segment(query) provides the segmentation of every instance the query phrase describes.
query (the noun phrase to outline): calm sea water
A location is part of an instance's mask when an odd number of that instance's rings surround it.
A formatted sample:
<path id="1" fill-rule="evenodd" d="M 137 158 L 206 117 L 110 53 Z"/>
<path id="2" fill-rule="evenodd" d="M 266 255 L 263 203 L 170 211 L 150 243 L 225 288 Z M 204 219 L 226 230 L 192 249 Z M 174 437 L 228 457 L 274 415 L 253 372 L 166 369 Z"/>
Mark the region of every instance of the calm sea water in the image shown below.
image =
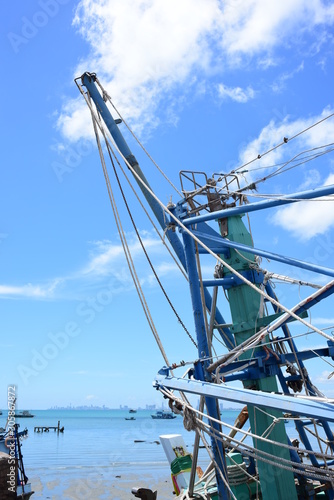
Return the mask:
<path id="1" fill-rule="evenodd" d="M 24 462 L 27 469 L 35 469 L 48 468 L 56 470 L 70 466 L 79 468 L 83 466 L 100 465 L 109 465 L 123 470 L 130 464 L 140 467 L 146 463 L 167 464 L 166 458 L 161 445 L 156 443 L 161 434 L 181 434 L 191 452 L 194 438 L 193 432 L 188 432 L 184 429 L 182 417 L 178 416 L 173 420 L 155 420 L 151 418 L 152 411 L 144 410 L 138 410 L 136 414 L 130 415 L 126 410 L 105 410 L 101 411 L 89 410 L 85 411 L 77 410 L 31 410 L 35 418 L 23 418 L 17 419 L 21 430 L 27 427 L 29 432 L 28 438 L 23 441 Z M 57 426 L 58 419 L 65 429 L 63 434 L 52 431 L 46 433 L 34 433 L 34 426 Z M 230 410 L 224 412 L 225 421 L 232 424 L 239 412 Z M 137 420 L 131 421 L 124 420 L 132 415 Z M 4 422 L 6 418 L 5 413 L 2 417 Z"/>
<path id="2" fill-rule="evenodd" d="M 93 474 L 106 478 L 126 477 L 130 474 L 141 475 L 153 470 L 158 471 L 167 480 L 170 476 L 170 468 L 161 445 L 157 443 L 161 434 L 181 434 L 188 448 L 189 452 L 193 452 L 194 433 L 185 431 L 182 417 L 178 416 L 173 420 L 152 420 L 151 415 L 152 411 L 139 410 L 133 415 L 136 420 L 128 421 L 124 419 L 133 416 L 124 410 L 83 411 L 75 410 L 31 410 L 36 417 L 17 419 L 21 430 L 28 427 L 28 438 L 23 440 L 22 449 L 26 473 L 31 480 L 36 493 L 33 498 L 47 499 L 86 498 L 82 495 L 72 496 L 66 494 L 65 482 L 69 483 L 73 480 Z M 40 433 L 34 432 L 35 426 L 57 426 L 58 420 L 65 429 L 63 434 L 52 431 Z M 224 421 L 229 424 L 233 424 L 240 410 L 225 410 L 222 415 Z M 199 464 L 204 469 L 208 463 L 208 457 L 205 450 L 200 450 Z M 92 494 L 89 498 L 111 498 Z M 0 424 L 4 426 L 6 419 L 5 411 Z M 225 433 L 230 430 L 225 427 Z"/>
<path id="3" fill-rule="evenodd" d="M 165 474 L 167 480 L 170 475 L 170 468 L 161 445 L 157 443 L 161 434 L 181 434 L 190 452 L 193 451 L 194 433 L 186 431 L 183 426 L 183 419 L 179 416 L 173 420 L 152 420 L 151 415 L 152 411 L 138 410 L 136 414 L 131 415 L 125 410 L 82 411 L 76 410 L 31 410 L 35 418 L 17 418 L 21 430 L 28 427 L 28 438 L 23 440 L 22 447 L 26 472 L 29 478 L 39 477 L 43 487 L 43 492 L 35 494 L 33 498 L 65 498 L 56 485 L 70 475 L 72 479 L 79 478 L 93 472 L 107 474 L 111 477 L 123 477 L 129 474 L 145 474 L 153 468 Z M 35 426 L 57 426 L 58 420 L 65 429 L 62 434 L 52 431 L 40 433 L 34 432 Z M 228 423 L 233 423 L 239 411 L 226 411 L 224 417 Z M 201 464 L 204 469 L 208 462 L 206 451 L 200 449 Z M 6 412 L 2 417 L 0 425 L 4 425 L 6 418 Z M 137 419 L 131 422 L 124 419 L 133 416 Z M 56 496 L 53 488 L 58 491 Z M 37 491 L 36 484 L 32 486 Z"/>
<path id="4" fill-rule="evenodd" d="M 173 420 L 152 420 L 151 415 L 152 411 L 144 410 L 138 410 L 136 414 L 130 415 L 126 410 L 30 410 L 36 417 L 16 419 L 21 429 L 28 428 L 28 438 L 23 440 L 22 449 L 27 476 L 34 474 L 56 478 L 64 470 L 70 468 L 80 473 L 80 469 L 91 467 L 109 467 L 113 474 L 121 474 L 131 469 L 134 473 L 146 470 L 151 465 L 165 467 L 169 473 L 169 466 L 163 448 L 157 442 L 161 434 L 181 434 L 190 452 L 192 452 L 195 433 L 186 431 L 183 426 L 183 419 L 179 416 Z M 58 420 L 65 429 L 63 433 L 59 433 L 52 431 L 40 433 L 34 432 L 34 426 L 57 426 Z M 235 411 L 225 411 L 225 420 L 232 424 L 239 412 Z M 136 420 L 132 421 L 124 420 L 133 415 Z M 4 411 L 2 425 L 6 422 L 6 415 Z M 206 462 L 206 455 L 203 449 L 203 458 Z"/>

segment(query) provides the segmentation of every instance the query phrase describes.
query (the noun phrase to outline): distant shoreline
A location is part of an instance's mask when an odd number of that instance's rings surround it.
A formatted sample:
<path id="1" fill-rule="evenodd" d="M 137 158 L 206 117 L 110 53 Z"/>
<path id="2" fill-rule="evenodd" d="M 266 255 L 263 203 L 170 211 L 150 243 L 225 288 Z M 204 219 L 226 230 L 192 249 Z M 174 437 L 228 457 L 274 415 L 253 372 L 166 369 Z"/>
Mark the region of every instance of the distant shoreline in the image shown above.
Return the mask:
<path id="1" fill-rule="evenodd" d="M 56 406 L 50 408 L 38 410 L 41 411 L 48 411 L 57 410 L 68 411 L 72 410 L 81 411 L 129 411 L 133 408 L 129 407 L 115 408 L 111 408 L 103 406 L 102 407 L 98 406 L 81 406 L 71 407 L 73 406 L 61 407 Z M 164 410 L 167 409 L 162 407 L 160 408 L 143 408 L 139 407 L 134 409 L 137 411 L 149 411 Z M 240 408 L 235 408 L 230 407 L 224 408 L 220 411 L 240 411 Z"/>

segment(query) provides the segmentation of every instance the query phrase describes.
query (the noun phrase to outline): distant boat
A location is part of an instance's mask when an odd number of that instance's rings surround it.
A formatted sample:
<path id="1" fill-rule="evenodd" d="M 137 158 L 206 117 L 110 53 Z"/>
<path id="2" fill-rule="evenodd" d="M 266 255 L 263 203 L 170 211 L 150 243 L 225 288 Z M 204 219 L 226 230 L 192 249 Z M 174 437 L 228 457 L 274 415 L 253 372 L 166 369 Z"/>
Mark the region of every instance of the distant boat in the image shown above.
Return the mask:
<path id="1" fill-rule="evenodd" d="M 133 409 L 131 409 L 130 408 L 129 413 L 137 413 L 137 410 Z"/>
<path id="2" fill-rule="evenodd" d="M 35 416 L 35 415 L 32 414 L 28 411 L 21 411 L 17 413 L 15 413 L 14 417 L 17 418 L 31 418 Z"/>
<path id="3" fill-rule="evenodd" d="M 125 417 L 125 420 L 132 421 L 137 420 L 133 417 Z"/>
<path id="4" fill-rule="evenodd" d="M 177 417 L 172 412 L 161 410 L 163 411 L 157 411 L 156 414 L 153 414 L 150 416 L 154 419 L 174 419 Z"/>

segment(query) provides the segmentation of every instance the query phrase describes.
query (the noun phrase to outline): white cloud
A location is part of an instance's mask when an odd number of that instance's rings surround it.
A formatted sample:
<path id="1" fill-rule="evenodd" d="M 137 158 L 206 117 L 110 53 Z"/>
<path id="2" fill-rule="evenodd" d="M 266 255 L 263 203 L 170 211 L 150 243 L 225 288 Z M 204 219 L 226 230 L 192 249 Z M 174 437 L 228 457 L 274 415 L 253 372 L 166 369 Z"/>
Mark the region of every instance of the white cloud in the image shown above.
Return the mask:
<path id="1" fill-rule="evenodd" d="M 89 401 L 98 399 L 98 397 L 94 395 L 90 394 L 88 395 L 87 395 L 85 399 Z"/>
<path id="2" fill-rule="evenodd" d="M 113 294 L 123 293 L 134 288 L 132 278 L 126 260 L 123 248 L 119 241 L 113 242 L 106 240 L 91 243 L 92 249 L 85 265 L 81 268 L 66 276 L 50 280 L 44 284 L 0 285 L 0 298 L 29 298 L 37 300 L 50 299 L 56 300 L 62 298 L 82 300 L 89 296 L 96 294 L 103 289 L 107 289 Z M 162 261 L 162 244 L 155 232 L 141 231 L 141 237 L 144 245 L 154 265 L 159 277 L 170 276 L 172 272 L 179 271 L 175 263 Z M 156 281 L 148 267 L 142 248 L 134 232 L 127 235 L 129 249 L 139 278 L 142 285 L 156 285 Z"/>
<path id="3" fill-rule="evenodd" d="M 123 272 L 120 264 L 120 260 L 125 267 L 126 264 L 123 247 L 121 243 L 114 243 L 110 241 L 100 241 L 94 243 L 94 250 L 88 263 L 79 273 L 83 275 L 106 276 L 112 275 L 116 276 Z M 145 235 L 141 235 L 145 248 L 151 252 L 161 250 L 161 240 L 146 233 Z M 139 242 L 133 235 L 129 235 L 128 244 L 131 255 L 134 258 L 139 255 L 143 255 L 143 251 Z M 128 274 L 127 267 L 125 273 Z"/>
<path id="4" fill-rule="evenodd" d="M 27 284 L 17 286 L 15 285 L 0 285 L 0 296 L 10 298 L 21 298 L 44 299 L 53 297 L 56 289 L 61 282 L 62 284 L 63 279 L 53 279 L 50 283 L 43 285 L 34 285 L 29 283 Z"/>
<path id="5" fill-rule="evenodd" d="M 245 103 L 251 99 L 255 97 L 255 91 L 251 87 L 247 87 L 245 90 L 240 87 L 228 87 L 223 84 L 218 84 L 218 94 L 220 98 L 224 99 L 229 98 L 237 102 L 241 103 Z"/>
<path id="6" fill-rule="evenodd" d="M 322 317 L 314 317 L 316 318 L 312 318 L 312 323 L 315 325 L 324 325 L 329 326 L 334 325 L 334 316 L 333 318 L 329 317 L 330 318 Z"/>
<path id="7" fill-rule="evenodd" d="M 284 228 L 298 238 L 305 241 L 317 235 L 324 233 L 334 226 L 334 209 L 333 211 L 334 196 L 331 201 L 311 201 L 299 202 L 280 209 L 276 212 L 272 219 L 275 224 Z M 334 174 L 330 174 L 326 180 L 325 185 L 330 185 L 334 184 Z"/>
<path id="8" fill-rule="evenodd" d="M 331 386 L 333 386 L 333 382 L 331 374 L 333 373 L 333 372 L 326 370 L 321 373 L 315 378 L 315 384 L 329 384 L 329 382 Z M 332 393 L 333 395 L 333 390 Z"/>
<path id="9" fill-rule="evenodd" d="M 122 111 L 123 115 L 131 118 L 133 124 L 137 125 L 137 132 L 146 126 L 153 127 L 158 123 L 155 113 L 161 98 L 178 85 L 183 84 L 185 89 L 191 87 L 196 79 L 189 78 L 191 70 L 195 67 L 205 72 L 211 63 L 211 54 L 205 34 L 213 33 L 219 9 L 217 0 L 173 0 L 166 2 L 159 0 L 134 1 L 130 0 L 119 1 L 115 0 L 83 0 L 79 3 L 74 20 L 74 25 L 90 45 L 91 51 L 88 57 L 81 61 L 75 72 L 77 77 L 85 71 L 94 71 Z M 91 132 L 85 130 L 81 112 L 86 106 L 82 99 L 82 103 L 67 104 L 58 120 L 58 126 L 66 136 L 72 140 L 77 140 L 77 131 L 81 130 L 86 138 Z M 169 99 L 165 117 L 173 120 L 173 107 L 177 102 Z"/>
<path id="10" fill-rule="evenodd" d="M 299 66 L 292 71 L 283 73 L 274 83 L 272 86 L 273 91 L 276 92 L 280 92 L 285 88 L 286 84 L 286 82 L 304 69 L 304 62 L 302 62 Z"/>
<path id="11" fill-rule="evenodd" d="M 130 0 L 80 0 L 73 24 L 88 44 L 89 53 L 76 68 L 75 77 L 86 71 L 95 71 L 125 117 L 130 117 L 137 129 L 156 126 L 159 122 L 157 110 L 165 113 L 163 120 L 175 120 L 176 108 L 180 106 L 185 95 L 197 86 L 203 90 L 203 81 L 214 72 L 222 71 L 226 64 L 236 65 L 245 57 L 257 57 L 258 66 L 267 67 L 275 64 L 272 52 L 275 47 L 282 45 L 288 36 L 297 32 L 296 44 L 304 31 L 310 32 L 319 24 L 330 25 L 334 18 L 334 7 L 321 0 L 310 2 L 303 0 L 282 0 L 278 3 L 261 0 L 222 2 L 218 0 Z M 63 134 L 72 141 L 82 137 L 91 137 L 90 119 L 86 119 L 84 99 L 66 102 L 58 119 L 58 125 Z M 238 93 L 241 100 L 244 91 Z M 160 104 L 164 99 L 164 109 Z"/>
<path id="12" fill-rule="evenodd" d="M 58 117 L 57 124 L 65 137 L 72 141 L 76 141 L 79 139 L 91 139 L 94 137 L 94 133 L 90 111 L 82 97 L 68 101 L 63 107 L 61 115 Z"/>
<path id="13" fill-rule="evenodd" d="M 320 185 L 321 183 L 321 175 L 319 171 L 315 169 L 310 169 L 305 176 L 303 181 L 299 186 L 296 191 L 301 191 L 314 188 L 316 186 Z"/>
<path id="14" fill-rule="evenodd" d="M 324 23 L 332 23 L 334 19 L 334 6 L 326 4 L 320 0 L 309 2 L 302 0 L 282 0 L 278 2 L 269 2 L 265 0 L 250 0 L 246 3 L 242 0 L 235 0 L 231 2 L 227 2 L 224 11 L 223 24 L 224 28 L 223 35 L 223 46 L 230 55 L 245 54 L 251 55 L 268 51 L 278 44 L 284 43 L 286 36 L 298 32 L 299 37 L 303 30 L 312 30 L 316 25 Z"/>

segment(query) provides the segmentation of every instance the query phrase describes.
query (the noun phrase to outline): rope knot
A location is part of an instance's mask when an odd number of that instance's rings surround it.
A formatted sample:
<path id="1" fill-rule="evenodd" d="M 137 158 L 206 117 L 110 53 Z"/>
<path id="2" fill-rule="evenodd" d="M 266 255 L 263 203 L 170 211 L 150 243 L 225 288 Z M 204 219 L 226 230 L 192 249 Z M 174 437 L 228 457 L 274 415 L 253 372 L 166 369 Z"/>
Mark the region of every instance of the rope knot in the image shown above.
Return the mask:
<path id="1" fill-rule="evenodd" d="M 192 431 L 196 429 L 197 428 L 197 424 L 195 412 L 187 407 L 184 407 L 183 415 L 184 415 L 183 421 L 184 427 L 187 431 Z"/>

